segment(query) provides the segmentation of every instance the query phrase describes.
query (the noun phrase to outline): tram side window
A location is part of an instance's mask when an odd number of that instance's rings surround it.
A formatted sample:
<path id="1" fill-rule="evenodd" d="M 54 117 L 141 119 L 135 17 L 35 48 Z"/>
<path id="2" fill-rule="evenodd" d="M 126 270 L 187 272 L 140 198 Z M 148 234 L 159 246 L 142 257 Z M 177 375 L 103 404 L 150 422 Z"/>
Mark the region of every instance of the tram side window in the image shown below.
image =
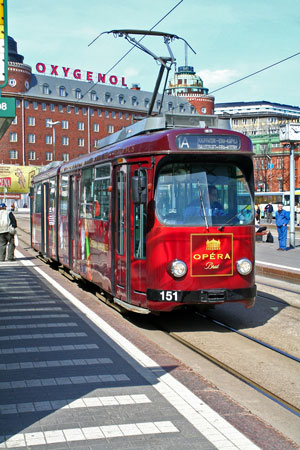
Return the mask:
<path id="1" fill-rule="evenodd" d="M 60 185 L 60 214 L 61 216 L 65 216 L 67 215 L 68 205 L 68 189 L 69 179 L 67 175 L 62 175 Z"/>
<path id="2" fill-rule="evenodd" d="M 93 178 L 93 168 L 87 168 L 82 171 L 81 182 L 81 188 L 80 211 L 80 217 L 87 218 L 93 218 L 93 183 L 94 185 Z"/>
<path id="3" fill-rule="evenodd" d="M 109 219 L 110 207 L 110 194 L 109 190 L 111 173 L 111 169 L 109 163 L 95 168 L 94 194 L 94 218 L 106 221 Z"/>
<path id="4" fill-rule="evenodd" d="M 116 250 L 119 255 L 124 255 L 124 248 L 125 226 L 125 211 L 124 207 L 125 195 L 125 186 L 124 173 L 120 171 L 117 174 L 117 208 L 116 215 L 117 213 L 116 228 Z"/>
<path id="5" fill-rule="evenodd" d="M 50 179 L 49 186 L 50 190 L 49 188 L 49 224 L 51 225 L 55 225 L 56 210 L 55 207 L 55 179 L 53 178 L 54 179 Z"/>
<path id="6" fill-rule="evenodd" d="M 34 212 L 37 213 L 41 213 L 42 207 L 42 186 L 43 185 L 39 184 L 35 187 L 34 199 L 35 198 L 34 208 Z"/>
<path id="7" fill-rule="evenodd" d="M 146 259 L 146 227 L 147 221 L 146 208 L 146 204 L 142 203 L 140 204 L 135 204 L 134 207 L 134 257 L 137 259 Z M 139 176 L 147 177 L 146 170 L 142 169 L 143 170 L 137 170 L 134 172 L 134 176 Z"/>

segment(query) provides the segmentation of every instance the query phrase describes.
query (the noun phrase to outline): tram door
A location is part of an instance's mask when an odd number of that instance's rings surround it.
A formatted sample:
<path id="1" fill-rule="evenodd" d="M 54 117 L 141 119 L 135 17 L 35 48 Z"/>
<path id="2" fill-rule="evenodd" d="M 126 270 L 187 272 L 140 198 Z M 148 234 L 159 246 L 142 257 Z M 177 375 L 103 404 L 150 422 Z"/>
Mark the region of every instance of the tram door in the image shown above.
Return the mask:
<path id="1" fill-rule="evenodd" d="M 146 177 L 146 170 L 139 168 L 137 164 L 117 166 L 115 174 L 115 203 L 114 208 L 115 212 L 114 253 L 114 275 L 115 297 L 124 301 L 142 306 L 146 303 L 146 203 L 134 203 L 132 195 L 133 178 L 137 178 L 138 174 L 142 174 Z"/>
<path id="2" fill-rule="evenodd" d="M 78 215 L 79 207 L 78 209 L 79 201 L 79 190 L 80 178 L 76 175 L 71 175 L 69 182 L 69 218 L 68 222 L 69 226 L 68 232 L 69 238 L 68 246 L 69 266 L 75 270 L 78 258 Z"/>
<path id="3" fill-rule="evenodd" d="M 41 209 L 41 249 L 42 253 L 46 256 L 48 256 L 49 248 L 49 229 L 48 225 L 49 221 L 49 183 L 46 182 L 41 185 L 41 198 L 42 202 Z"/>

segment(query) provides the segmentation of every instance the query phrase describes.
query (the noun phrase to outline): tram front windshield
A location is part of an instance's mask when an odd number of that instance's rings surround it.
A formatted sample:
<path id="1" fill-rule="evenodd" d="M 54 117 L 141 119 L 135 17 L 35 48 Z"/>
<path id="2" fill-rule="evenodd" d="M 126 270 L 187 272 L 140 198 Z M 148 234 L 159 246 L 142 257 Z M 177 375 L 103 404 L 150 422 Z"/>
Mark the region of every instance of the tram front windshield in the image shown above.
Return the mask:
<path id="1" fill-rule="evenodd" d="M 231 163 L 216 164 L 193 161 L 194 162 L 179 162 L 169 163 L 161 167 L 158 174 L 155 196 L 155 206 L 157 219 L 165 225 L 198 226 L 225 225 L 247 225 L 253 222 L 254 216 L 253 203 L 248 184 L 244 175 L 238 167 Z"/>

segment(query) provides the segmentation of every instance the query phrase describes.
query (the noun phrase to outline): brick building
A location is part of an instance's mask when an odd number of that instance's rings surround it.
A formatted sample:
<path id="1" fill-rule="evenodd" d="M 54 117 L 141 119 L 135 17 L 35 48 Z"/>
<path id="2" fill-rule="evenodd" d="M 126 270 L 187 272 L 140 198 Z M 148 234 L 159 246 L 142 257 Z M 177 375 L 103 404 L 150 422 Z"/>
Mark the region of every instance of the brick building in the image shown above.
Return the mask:
<path id="1" fill-rule="evenodd" d="M 68 160 L 97 149 L 98 140 L 133 123 L 146 115 L 153 93 L 140 90 L 136 84 L 130 90 L 126 85 L 124 78 L 121 79 L 114 75 L 96 74 L 96 83 L 91 72 L 84 72 L 63 67 L 52 66 L 52 75 L 45 75 L 46 66 L 42 63 L 37 63 L 36 68 L 37 74 L 32 73 L 32 68 L 24 63 L 24 57 L 18 53 L 16 40 L 8 36 L 8 84 L 2 91 L 2 96 L 16 98 L 16 117 L 0 141 L 0 163 L 5 164 L 32 165 L 44 165 L 54 160 Z M 162 110 L 186 113 L 196 112 L 194 108 L 184 99 L 172 96 L 165 95 Z M 154 109 L 154 113 L 160 109 L 161 96 L 158 96 Z"/>

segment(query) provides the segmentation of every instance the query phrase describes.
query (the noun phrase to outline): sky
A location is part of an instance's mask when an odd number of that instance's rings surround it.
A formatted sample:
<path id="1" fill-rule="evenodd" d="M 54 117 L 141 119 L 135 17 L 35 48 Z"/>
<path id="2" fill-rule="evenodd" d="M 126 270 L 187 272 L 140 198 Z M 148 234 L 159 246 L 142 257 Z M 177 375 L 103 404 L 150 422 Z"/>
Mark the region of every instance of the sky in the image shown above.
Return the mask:
<path id="1" fill-rule="evenodd" d="M 153 30 L 174 34 L 187 41 L 196 54 L 189 50 L 186 55 L 184 42 L 177 38 L 170 44 L 178 67 L 184 65 L 186 56 L 188 63 L 203 80 L 204 85 L 215 98 L 215 103 L 245 101 L 267 101 L 296 106 L 300 106 L 300 55 L 288 58 L 300 52 L 299 35 L 300 11 L 300 0 L 119 0 L 29 0 L 7 0 L 8 35 L 17 40 L 18 52 L 24 56 L 24 63 L 30 65 L 36 74 L 36 63 L 43 62 L 50 71 L 51 65 L 57 65 L 62 72 L 62 67 L 112 75 L 124 78 L 128 87 L 138 83 L 142 90 L 153 91 L 159 69 L 158 63 L 149 55 L 135 48 L 115 67 L 110 70 L 132 47 L 124 37 L 115 37 L 111 34 L 104 34 L 89 45 L 100 33 L 117 29 L 132 29 L 149 30 L 167 15 Z M 169 56 L 168 51 L 161 37 L 145 37 L 141 43 L 157 56 Z M 288 60 L 254 76 L 213 93 L 217 89 L 287 58 Z M 172 69 L 169 79 L 175 74 Z"/>

